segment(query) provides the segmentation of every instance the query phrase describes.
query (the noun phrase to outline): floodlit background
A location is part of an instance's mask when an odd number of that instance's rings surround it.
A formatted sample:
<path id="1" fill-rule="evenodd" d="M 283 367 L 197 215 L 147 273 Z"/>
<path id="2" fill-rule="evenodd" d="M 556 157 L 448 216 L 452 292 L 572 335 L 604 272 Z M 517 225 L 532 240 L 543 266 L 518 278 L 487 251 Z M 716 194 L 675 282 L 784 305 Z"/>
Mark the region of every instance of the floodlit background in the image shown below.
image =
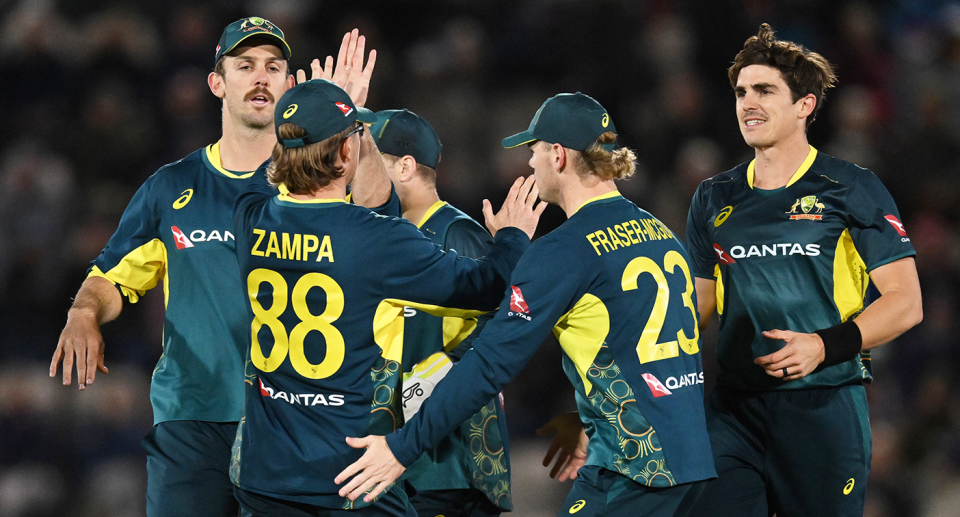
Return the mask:
<path id="1" fill-rule="evenodd" d="M 484 196 L 499 204 L 514 177 L 530 173 L 527 150 L 502 150 L 499 139 L 524 129 L 543 100 L 559 92 L 583 91 L 607 107 L 620 133 L 620 143 L 638 151 L 638 176 L 619 185 L 624 194 L 682 235 L 690 197 L 700 181 L 749 159 L 751 151 L 740 138 L 725 68 L 762 21 L 771 23 L 780 37 L 803 43 L 838 65 L 840 81 L 809 133 L 817 149 L 874 170 L 892 192 L 916 250 L 925 303 L 924 323 L 874 354 L 876 381 L 869 388 L 874 441 L 867 514 L 871 517 L 956 516 L 960 505 L 960 418 L 956 374 L 960 369 L 957 310 L 960 276 L 960 219 L 960 3 L 937 0 L 685 0 L 507 0 L 148 2 L 85 0 L 0 0 L 0 92 L 4 101 L 0 151 L 0 516 L 141 516 L 144 511 L 145 459 L 138 442 L 153 422 L 148 397 L 149 377 L 159 354 L 164 299 L 158 288 L 104 329 L 110 372 L 84 393 L 47 377 L 47 366 L 71 300 L 89 264 L 109 238 L 134 190 L 156 169 L 218 139 L 221 105 L 205 85 L 222 27 L 242 17 L 260 15 L 282 27 L 293 49 L 292 67 L 308 68 L 310 59 L 336 53 L 343 32 L 358 26 L 379 55 L 368 106 L 376 110 L 407 107 L 431 120 L 445 145 L 438 178 L 441 197 L 480 219 Z M 572 389 L 560 370 L 560 349 L 551 338 L 505 394 L 513 451 L 515 516 L 555 516 L 568 487 L 549 480 L 539 461 L 547 445 L 533 433 L 554 414 L 573 409 Z M 552 207 L 542 219 L 540 235 L 562 223 L 562 212 Z M 704 337 L 709 388 L 715 332 Z"/>

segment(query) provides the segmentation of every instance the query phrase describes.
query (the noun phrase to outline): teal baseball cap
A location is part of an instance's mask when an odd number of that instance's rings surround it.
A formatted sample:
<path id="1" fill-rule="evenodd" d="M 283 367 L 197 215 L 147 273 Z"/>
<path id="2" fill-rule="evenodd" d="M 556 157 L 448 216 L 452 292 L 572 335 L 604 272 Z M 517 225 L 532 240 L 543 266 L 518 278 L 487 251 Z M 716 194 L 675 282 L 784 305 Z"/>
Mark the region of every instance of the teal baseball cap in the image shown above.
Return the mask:
<path id="1" fill-rule="evenodd" d="M 440 161 L 442 145 L 438 136 L 431 124 L 425 119 L 406 109 L 400 110 L 384 110 L 376 113 L 377 121 L 371 126 L 370 131 L 380 151 L 384 153 L 400 157 L 410 155 L 419 163 L 435 169 Z"/>
<path id="2" fill-rule="evenodd" d="M 609 131 L 616 133 L 616 129 L 606 109 L 593 98 L 580 92 L 574 93 L 562 93 L 548 99 L 543 103 L 534 116 L 527 130 L 503 139 L 502 144 L 504 148 L 511 148 L 539 140 L 551 143 L 556 143 L 568 148 L 580 151 L 584 151 L 597 141 L 602 134 Z M 614 143 L 600 145 L 608 151 L 614 150 Z"/>
<path id="3" fill-rule="evenodd" d="M 296 148 L 320 142 L 356 124 L 357 121 L 371 124 L 377 121 L 376 114 L 365 108 L 357 108 L 347 93 L 333 82 L 323 79 L 316 79 L 299 84 L 286 91 L 277 103 L 275 111 L 275 128 L 278 140 L 286 148 Z M 306 133 L 302 138 L 282 139 L 279 134 L 279 127 L 285 123 L 292 123 L 304 129 Z"/>
<path id="4" fill-rule="evenodd" d="M 277 47 L 281 49 L 285 58 L 289 60 L 291 56 L 291 50 L 284 37 L 282 30 L 270 21 L 260 17 L 247 17 L 232 23 L 225 28 L 218 43 L 215 54 L 215 66 L 221 57 L 235 49 L 240 43 L 249 38 L 254 37 L 264 38 L 275 41 Z"/>

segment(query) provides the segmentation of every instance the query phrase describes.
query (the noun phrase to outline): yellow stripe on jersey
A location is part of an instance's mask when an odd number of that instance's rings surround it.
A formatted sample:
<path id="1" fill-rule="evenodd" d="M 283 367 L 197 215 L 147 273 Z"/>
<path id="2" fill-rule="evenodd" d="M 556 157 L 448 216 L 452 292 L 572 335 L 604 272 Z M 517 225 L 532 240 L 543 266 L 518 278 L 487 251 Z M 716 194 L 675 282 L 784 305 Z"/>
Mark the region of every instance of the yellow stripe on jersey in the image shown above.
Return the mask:
<path id="1" fill-rule="evenodd" d="M 404 325 L 403 307 L 408 306 L 438 317 L 451 317 L 461 320 L 469 320 L 485 313 L 485 311 L 469 310 L 443 307 L 396 299 L 387 299 L 380 302 L 376 311 L 373 322 L 374 339 L 382 351 L 382 355 L 386 360 L 402 361 Z M 474 320 L 471 324 L 461 324 L 461 328 L 455 329 L 452 324 L 449 328 L 445 318 L 444 323 L 444 346 L 450 345 L 451 349 L 461 342 L 477 324 Z M 450 332 L 448 344 L 448 327 Z"/>
<path id="2" fill-rule="evenodd" d="M 237 179 L 243 179 L 250 178 L 256 172 L 254 171 L 242 174 L 236 174 L 225 169 L 222 166 L 221 156 L 219 146 L 220 142 L 219 141 L 206 147 L 206 155 L 210 164 L 214 166 L 220 173 L 230 178 Z"/>
<path id="3" fill-rule="evenodd" d="M 614 190 L 614 191 L 598 196 L 589 199 L 580 205 L 574 212 L 575 213 L 581 209 L 585 205 L 594 201 L 622 196 L 618 190 Z"/>
<path id="4" fill-rule="evenodd" d="M 834 259 L 834 301 L 844 322 L 863 308 L 863 303 L 869 283 L 869 275 L 866 271 L 866 265 L 857 251 L 849 231 L 845 229 L 838 241 Z"/>
<path id="5" fill-rule="evenodd" d="M 453 316 L 443 317 L 442 326 L 444 351 L 449 352 L 455 348 L 475 330 L 477 325 L 477 321 L 475 317 L 466 319 Z"/>
<path id="6" fill-rule="evenodd" d="M 723 312 L 724 288 L 722 274 L 718 263 L 715 267 L 715 271 L 716 285 L 715 289 L 716 303 L 716 309 L 718 314 L 722 316 Z M 704 315 L 699 315 L 703 320 Z"/>
<path id="7" fill-rule="evenodd" d="M 593 388 L 587 374 L 605 341 L 610 329 L 609 314 L 603 301 L 591 294 L 586 293 L 574 306 L 571 310 L 561 317 L 552 331 L 565 352 L 575 365 L 584 385 L 584 391 L 588 396 Z"/>
<path id="8" fill-rule="evenodd" d="M 421 219 L 416 225 L 418 229 L 428 220 L 441 208 L 448 204 L 443 201 L 437 201 L 429 208 Z"/>
<path id="9" fill-rule="evenodd" d="M 119 286 L 122 294 L 128 298 L 131 303 L 136 303 L 146 291 L 156 286 L 160 279 L 164 279 L 165 293 L 169 292 L 167 284 L 167 257 L 164 243 L 159 239 L 154 239 L 131 251 L 115 266 L 105 273 L 95 265 L 87 277 L 95 276 L 102 277 Z M 165 294 L 165 307 L 168 299 Z"/>
<path id="10" fill-rule="evenodd" d="M 810 145 L 810 149 L 807 156 L 800 166 L 788 182 L 786 188 L 792 185 L 797 181 L 809 170 L 816 158 L 818 153 L 817 149 Z M 755 159 L 748 164 L 747 175 L 748 186 L 752 189 L 754 188 L 755 168 Z"/>

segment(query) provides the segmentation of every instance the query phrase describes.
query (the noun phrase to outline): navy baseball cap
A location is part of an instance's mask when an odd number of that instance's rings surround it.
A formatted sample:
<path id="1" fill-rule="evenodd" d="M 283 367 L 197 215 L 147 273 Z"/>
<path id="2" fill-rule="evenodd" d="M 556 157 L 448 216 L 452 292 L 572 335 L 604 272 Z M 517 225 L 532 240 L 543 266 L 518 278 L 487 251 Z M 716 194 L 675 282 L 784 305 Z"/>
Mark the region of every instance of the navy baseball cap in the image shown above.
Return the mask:
<path id="1" fill-rule="evenodd" d="M 247 17 L 232 23 L 225 28 L 217 45 L 214 63 L 218 62 L 221 57 L 235 49 L 240 43 L 249 38 L 254 37 L 265 38 L 273 41 L 282 52 L 285 58 L 289 60 L 291 56 L 291 49 L 285 40 L 283 32 L 273 23 L 260 17 Z"/>
<path id="2" fill-rule="evenodd" d="M 275 128 L 278 140 L 286 148 L 296 148 L 320 142 L 354 125 L 358 121 L 366 123 L 374 123 L 377 119 L 376 114 L 365 108 L 357 108 L 344 90 L 333 82 L 322 79 L 316 79 L 299 84 L 286 91 L 277 103 L 275 111 Z M 282 139 L 279 134 L 281 124 L 290 122 L 302 128 L 307 132 L 302 138 Z"/>
<path id="3" fill-rule="evenodd" d="M 597 141 L 602 134 L 608 131 L 616 133 L 616 129 L 605 108 L 590 96 L 578 92 L 559 94 L 546 100 L 535 114 L 527 130 L 503 139 L 502 144 L 504 148 L 511 148 L 539 140 L 551 143 L 555 143 L 574 150 L 584 151 Z M 614 150 L 614 143 L 600 145 L 608 151 Z"/>
<path id="4" fill-rule="evenodd" d="M 425 119 L 406 109 L 400 110 L 384 110 L 376 113 L 377 121 L 371 126 L 370 131 L 380 151 L 384 153 L 400 157 L 410 155 L 419 163 L 435 169 L 439 163 L 442 145 L 438 136 L 431 124 Z"/>

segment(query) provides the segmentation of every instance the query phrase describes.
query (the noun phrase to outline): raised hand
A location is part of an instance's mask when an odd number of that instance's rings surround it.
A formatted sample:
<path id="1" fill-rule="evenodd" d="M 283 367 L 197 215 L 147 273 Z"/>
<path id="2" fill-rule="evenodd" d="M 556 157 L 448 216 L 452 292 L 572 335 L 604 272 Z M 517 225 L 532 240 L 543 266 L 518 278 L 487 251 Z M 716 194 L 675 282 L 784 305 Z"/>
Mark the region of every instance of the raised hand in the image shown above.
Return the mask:
<path id="1" fill-rule="evenodd" d="M 371 50 L 365 67 L 364 65 L 365 37 L 359 34 L 359 29 L 354 29 L 344 35 L 336 62 L 332 56 L 327 56 L 323 66 L 318 58 L 311 61 L 311 79 L 327 79 L 342 87 L 350 96 L 356 106 L 360 107 L 364 106 L 368 96 L 370 81 L 376 62 L 377 50 Z M 297 71 L 297 80 L 298 84 L 306 81 L 306 73 L 302 69 Z"/>
<path id="2" fill-rule="evenodd" d="M 485 223 L 491 234 L 495 236 L 499 229 L 509 226 L 518 228 L 527 233 L 528 237 L 532 239 L 541 215 L 547 206 L 546 202 L 537 203 L 539 192 L 536 183 L 535 176 L 531 175 L 525 178 L 520 177 L 513 184 L 499 212 L 493 213 L 491 204 L 488 199 L 483 200 L 483 211 Z"/>

